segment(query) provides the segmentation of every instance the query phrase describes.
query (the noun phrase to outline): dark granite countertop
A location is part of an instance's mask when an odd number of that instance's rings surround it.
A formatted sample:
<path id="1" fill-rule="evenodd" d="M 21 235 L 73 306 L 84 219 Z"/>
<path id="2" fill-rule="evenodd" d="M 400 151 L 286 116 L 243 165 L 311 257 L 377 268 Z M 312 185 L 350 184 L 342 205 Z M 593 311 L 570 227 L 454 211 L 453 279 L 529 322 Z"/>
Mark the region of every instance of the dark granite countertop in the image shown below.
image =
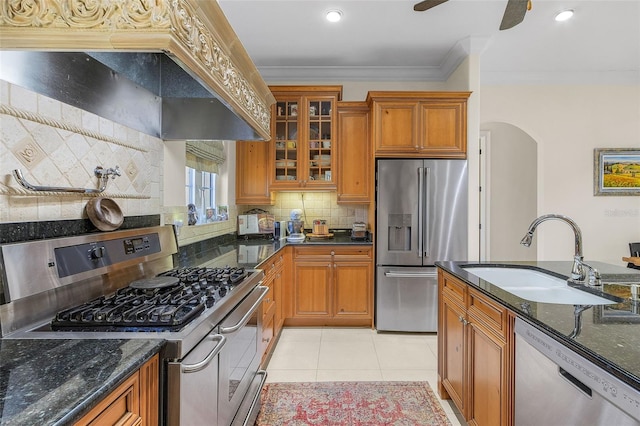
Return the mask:
<path id="1" fill-rule="evenodd" d="M 287 246 L 336 245 L 362 245 L 371 246 L 373 242 L 369 239 L 365 240 L 352 240 L 350 236 L 350 230 L 332 230 L 333 238 L 311 239 L 307 238 L 304 242 L 290 243 L 285 239 L 277 240 L 262 238 L 255 239 L 247 238 L 227 239 L 223 241 L 218 241 L 207 244 L 206 242 L 194 243 L 200 247 L 196 249 L 182 249 L 177 263 L 179 267 L 195 266 L 218 267 L 227 265 L 232 266 L 240 266 L 253 270 L 275 253 Z"/>
<path id="2" fill-rule="evenodd" d="M 568 337 L 575 329 L 574 305 L 543 303 L 522 299 L 468 272 L 460 266 L 475 264 L 511 267 L 518 265 L 533 269 L 538 268 L 549 271 L 565 279 L 570 275 L 572 262 L 559 262 L 541 261 L 539 262 L 511 262 L 487 263 L 467 262 L 436 262 L 438 266 L 478 289 L 581 355 L 595 363 L 640 391 L 640 301 L 632 293 L 640 288 L 640 271 L 598 262 L 587 262 L 601 272 L 603 287 L 585 287 L 579 284 L 573 286 L 620 303 L 607 305 L 592 305 L 582 312 L 582 325 L 579 336 L 572 338 Z"/>
<path id="3" fill-rule="evenodd" d="M 23 340 L 1 339 L 0 344 L 0 425 L 68 425 L 76 421 L 106 396 L 125 379 L 158 352 L 164 344 L 163 340 L 140 339 L 126 340 L 107 339 L 103 340 L 47 340 L 37 339 Z"/>

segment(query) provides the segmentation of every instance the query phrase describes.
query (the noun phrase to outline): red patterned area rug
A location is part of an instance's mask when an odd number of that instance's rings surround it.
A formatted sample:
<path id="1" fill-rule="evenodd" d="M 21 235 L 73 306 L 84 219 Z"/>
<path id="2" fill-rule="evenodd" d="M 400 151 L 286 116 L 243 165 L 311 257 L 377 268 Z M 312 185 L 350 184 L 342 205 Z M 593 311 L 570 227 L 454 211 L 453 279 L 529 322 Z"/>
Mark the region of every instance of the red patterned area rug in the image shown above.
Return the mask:
<path id="1" fill-rule="evenodd" d="M 334 426 L 375 426 L 382 425 L 405 426 L 447 426 L 451 425 L 442 407 L 427 382 L 314 382 L 310 383 L 268 383 L 263 389 L 261 397 L 262 407 L 255 426 L 296 426 L 311 425 Z"/>

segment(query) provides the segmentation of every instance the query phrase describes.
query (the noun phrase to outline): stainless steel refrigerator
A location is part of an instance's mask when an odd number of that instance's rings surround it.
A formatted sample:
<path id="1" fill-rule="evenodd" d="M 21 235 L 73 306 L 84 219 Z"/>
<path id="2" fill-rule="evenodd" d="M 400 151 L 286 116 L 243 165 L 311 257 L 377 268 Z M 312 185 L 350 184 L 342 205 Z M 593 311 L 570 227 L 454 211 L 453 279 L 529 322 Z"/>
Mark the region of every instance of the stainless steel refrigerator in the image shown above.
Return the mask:
<path id="1" fill-rule="evenodd" d="M 438 286 L 435 262 L 441 260 L 465 260 L 467 256 L 468 181 L 466 160 L 378 159 L 377 163 L 376 184 L 376 327 L 378 331 L 433 332 L 437 331 Z"/>

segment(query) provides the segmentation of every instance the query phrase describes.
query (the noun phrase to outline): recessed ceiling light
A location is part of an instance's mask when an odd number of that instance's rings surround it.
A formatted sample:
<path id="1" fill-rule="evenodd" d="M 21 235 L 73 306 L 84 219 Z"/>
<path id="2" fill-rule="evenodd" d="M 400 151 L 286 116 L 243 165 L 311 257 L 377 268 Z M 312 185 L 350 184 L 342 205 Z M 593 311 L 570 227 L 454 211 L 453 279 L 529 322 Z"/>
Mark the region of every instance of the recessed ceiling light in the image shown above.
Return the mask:
<path id="1" fill-rule="evenodd" d="M 565 21 L 569 19 L 574 15 L 574 11 L 572 10 L 566 10 L 561 12 L 560 12 L 555 16 L 555 20 L 561 22 L 561 21 Z"/>
<path id="2" fill-rule="evenodd" d="M 326 13 L 326 19 L 330 22 L 337 22 L 341 20 L 342 16 L 342 11 L 338 10 L 331 10 Z"/>

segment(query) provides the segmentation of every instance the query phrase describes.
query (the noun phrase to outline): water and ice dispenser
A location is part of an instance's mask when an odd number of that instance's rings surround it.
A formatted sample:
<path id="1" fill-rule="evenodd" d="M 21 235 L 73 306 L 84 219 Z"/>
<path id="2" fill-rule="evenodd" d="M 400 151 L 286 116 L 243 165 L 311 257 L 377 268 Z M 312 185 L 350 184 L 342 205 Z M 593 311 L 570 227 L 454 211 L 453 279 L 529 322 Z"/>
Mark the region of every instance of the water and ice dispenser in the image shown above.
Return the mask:
<path id="1" fill-rule="evenodd" d="M 388 214 L 388 244 L 387 251 L 411 251 L 411 228 L 412 214 Z"/>

